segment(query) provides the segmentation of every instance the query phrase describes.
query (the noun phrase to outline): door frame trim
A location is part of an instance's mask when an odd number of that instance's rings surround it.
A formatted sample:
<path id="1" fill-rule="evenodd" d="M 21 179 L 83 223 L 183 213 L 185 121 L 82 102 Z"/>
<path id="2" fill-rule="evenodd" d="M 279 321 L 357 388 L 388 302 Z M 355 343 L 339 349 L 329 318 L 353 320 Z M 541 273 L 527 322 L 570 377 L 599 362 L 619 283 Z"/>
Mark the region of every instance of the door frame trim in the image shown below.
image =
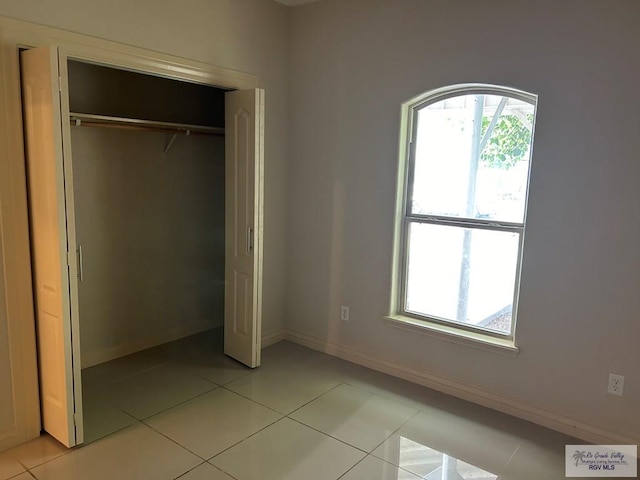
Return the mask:
<path id="1" fill-rule="evenodd" d="M 0 434 L 0 452 L 39 436 L 41 428 L 34 310 L 32 283 L 23 128 L 18 49 L 56 44 L 60 49 L 60 59 L 66 64 L 66 59 L 74 59 L 183 81 L 232 89 L 246 89 L 259 87 L 259 79 L 256 75 L 98 38 L 0 16 L 0 273 L 3 277 L 0 286 L 4 285 L 4 304 L 0 303 L 0 332 L 5 320 L 8 333 L 14 408 L 13 428 Z M 63 128 L 71 128 L 64 121 Z M 63 77 L 63 89 L 67 82 Z"/>

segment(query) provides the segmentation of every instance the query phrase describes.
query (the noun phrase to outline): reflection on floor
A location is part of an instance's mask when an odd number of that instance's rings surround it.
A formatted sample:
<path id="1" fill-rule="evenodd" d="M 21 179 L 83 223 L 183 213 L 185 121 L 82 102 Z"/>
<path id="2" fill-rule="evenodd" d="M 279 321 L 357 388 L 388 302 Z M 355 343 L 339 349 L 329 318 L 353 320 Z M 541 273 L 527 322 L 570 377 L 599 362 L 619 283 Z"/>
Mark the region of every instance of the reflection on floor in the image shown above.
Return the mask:
<path id="1" fill-rule="evenodd" d="M 98 439 L 79 448 L 67 450 L 47 436 L 0 455 L 0 479 L 13 477 L 19 480 L 96 479 L 269 480 L 299 479 L 356 480 L 415 480 L 564 479 L 564 445 L 585 443 L 487 409 L 315 352 L 285 341 L 263 350 L 263 366 L 252 371 L 221 354 L 221 338 L 210 333 L 192 337 L 83 371 L 86 426 L 89 439 Z"/>

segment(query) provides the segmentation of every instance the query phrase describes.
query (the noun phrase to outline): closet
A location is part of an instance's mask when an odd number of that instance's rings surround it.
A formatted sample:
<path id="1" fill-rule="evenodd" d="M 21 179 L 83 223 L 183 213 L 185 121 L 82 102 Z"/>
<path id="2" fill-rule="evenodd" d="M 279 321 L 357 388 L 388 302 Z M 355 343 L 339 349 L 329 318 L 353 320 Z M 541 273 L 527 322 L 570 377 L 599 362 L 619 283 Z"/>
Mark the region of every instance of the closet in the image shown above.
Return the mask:
<path id="1" fill-rule="evenodd" d="M 224 311 L 224 90 L 69 60 L 68 67 L 75 223 L 79 270 L 79 293 L 81 364 L 85 368 L 188 335 L 222 326 Z"/>
<path id="2" fill-rule="evenodd" d="M 263 118 L 264 92 L 258 89 L 235 90 L 233 85 L 214 85 L 152 75 L 142 69 L 120 68 L 83 58 L 74 58 L 55 47 L 42 47 L 21 52 L 24 122 L 29 191 L 29 202 L 43 428 L 69 447 L 85 441 L 83 413 L 93 421 L 109 414 L 99 411 L 83 412 L 83 374 L 100 365 L 146 349 L 162 352 L 162 344 L 187 345 L 183 339 L 199 333 L 199 342 L 212 340 L 216 328 L 224 327 L 224 353 L 252 368 L 260 364 L 260 328 L 262 249 Z"/>

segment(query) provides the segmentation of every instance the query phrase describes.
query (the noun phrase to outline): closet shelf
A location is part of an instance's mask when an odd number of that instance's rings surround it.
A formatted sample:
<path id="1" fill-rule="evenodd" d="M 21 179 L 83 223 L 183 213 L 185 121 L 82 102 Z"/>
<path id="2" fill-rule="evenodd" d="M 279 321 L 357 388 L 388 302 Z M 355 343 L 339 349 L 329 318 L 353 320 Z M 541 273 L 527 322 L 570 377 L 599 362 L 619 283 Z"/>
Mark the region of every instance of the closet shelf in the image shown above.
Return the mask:
<path id="1" fill-rule="evenodd" d="M 187 135 L 193 134 L 206 135 L 215 135 L 224 136 L 225 128 L 155 121 L 118 117 L 70 112 L 70 121 L 72 126 L 88 126 L 143 130 L 165 133 L 183 133 Z"/>

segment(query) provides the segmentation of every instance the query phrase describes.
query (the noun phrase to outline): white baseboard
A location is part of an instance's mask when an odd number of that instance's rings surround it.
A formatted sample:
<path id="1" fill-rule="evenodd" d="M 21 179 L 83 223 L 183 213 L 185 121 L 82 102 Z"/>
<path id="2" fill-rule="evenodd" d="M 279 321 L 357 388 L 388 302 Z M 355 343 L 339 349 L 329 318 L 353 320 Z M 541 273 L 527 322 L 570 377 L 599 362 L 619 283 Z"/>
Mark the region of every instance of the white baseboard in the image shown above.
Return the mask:
<path id="1" fill-rule="evenodd" d="M 287 340 L 343 359 L 447 394 L 459 398 L 520 418 L 545 427 L 596 444 L 640 444 L 639 439 L 574 420 L 568 417 L 523 403 L 516 400 L 498 395 L 473 385 L 398 363 L 394 361 L 349 347 L 333 343 L 299 332 L 287 330 L 283 334 Z"/>
<path id="2" fill-rule="evenodd" d="M 87 368 L 96 365 L 166 343 L 209 330 L 216 327 L 216 325 L 212 325 L 211 320 L 206 321 L 165 331 L 159 331 L 154 335 L 136 339 L 125 344 L 121 344 L 114 347 L 88 352 L 82 352 L 81 357 L 81 368 Z"/>
<path id="3" fill-rule="evenodd" d="M 283 328 L 282 330 L 280 330 L 263 334 L 261 344 L 263 348 L 267 347 L 271 345 L 279 342 L 286 339 L 286 332 Z"/>
<path id="4" fill-rule="evenodd" d="M 221 326 L 201 325 L 184 329 L 175 330 L 151 337 L 146 337 L 128 344 L 86 353 L 82 353 L 82 368 L 86 368 L 112 360 L 149 348 L 173 341 L 214 328 L 222 328 Z M 279 330 L 267 333 L 262 336 L 262 349 L 283 340 L 286 338 L 286 330 Z"/>

